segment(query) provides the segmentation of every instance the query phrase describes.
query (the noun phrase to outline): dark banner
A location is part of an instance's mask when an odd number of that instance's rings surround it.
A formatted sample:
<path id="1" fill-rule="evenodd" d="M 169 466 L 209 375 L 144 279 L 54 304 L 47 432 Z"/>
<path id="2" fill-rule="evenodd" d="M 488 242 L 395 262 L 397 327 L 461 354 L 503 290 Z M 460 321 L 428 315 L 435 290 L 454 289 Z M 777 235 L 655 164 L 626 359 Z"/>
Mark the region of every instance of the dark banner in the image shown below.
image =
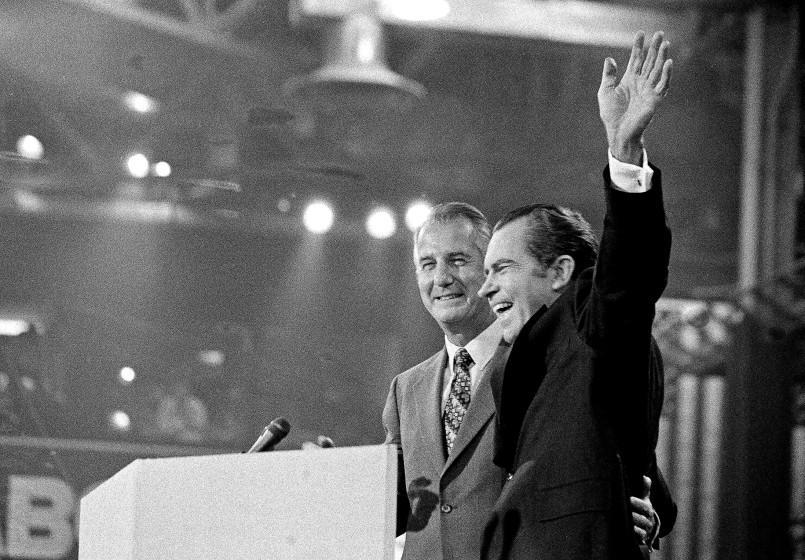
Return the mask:
<path id="1" fill-rule="evenodd" d="M 175 446 L 145 445 L 87 440 L 70 440 L 28 437 L 0 436 L 0 527 L 0 557 L 4 560 L 30 559 L 37 560 L 78 560 L 78 531 L 80 498 L 135 459 L 145 457 L 193 455 L 210 453 L 214 450 Z"/>

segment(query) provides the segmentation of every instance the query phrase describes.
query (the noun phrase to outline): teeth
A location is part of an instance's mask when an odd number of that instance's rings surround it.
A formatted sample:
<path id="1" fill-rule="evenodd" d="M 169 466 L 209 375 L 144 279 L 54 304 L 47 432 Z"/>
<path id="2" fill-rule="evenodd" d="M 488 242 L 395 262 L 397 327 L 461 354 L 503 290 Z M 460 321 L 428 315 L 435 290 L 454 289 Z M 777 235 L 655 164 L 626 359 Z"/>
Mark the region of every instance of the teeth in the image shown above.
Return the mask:
<path id="1" fill-rule="evenodd" d="M 455 299 L 461 296 L 454 294 L 448 294 L 450 295 L 438 296 L 434 299 L 440 300 L 438 301 L 444 300 Z"/>
<path id="2" fill-rule="evenodd" d="M 512 307 L 512 303 L 499 303 L 501 304 L 496 304 L 493 308 L 494 312 L 496 313 L 500 313 L 504 312 Z"/>

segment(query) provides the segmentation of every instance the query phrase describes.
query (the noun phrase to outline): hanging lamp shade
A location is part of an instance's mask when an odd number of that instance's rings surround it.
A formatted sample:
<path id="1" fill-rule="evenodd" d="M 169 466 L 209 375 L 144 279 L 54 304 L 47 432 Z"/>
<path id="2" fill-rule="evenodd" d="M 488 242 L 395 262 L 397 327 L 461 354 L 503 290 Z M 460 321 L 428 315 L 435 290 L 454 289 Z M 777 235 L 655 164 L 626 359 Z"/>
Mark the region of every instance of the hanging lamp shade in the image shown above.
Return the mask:
<path id="1" fill-rule="evenodd" d="M 324 109 L 334 109 L 344 105 L 352 105 L 377 101 L 403 109 L 412 102 L 424 98 L 425 90 L 423 86 L 389 69 L 385 57 L 385 43 L 382 24 L 378 18 L 370 14 L 360 12 L 347 15 L 336 22 L 330 23 L 326 31 L 324 50 L 325 62 L 322 67 L 305 76 L 289 80 L 285 85 L 285 93 L 295 100 Z"/>

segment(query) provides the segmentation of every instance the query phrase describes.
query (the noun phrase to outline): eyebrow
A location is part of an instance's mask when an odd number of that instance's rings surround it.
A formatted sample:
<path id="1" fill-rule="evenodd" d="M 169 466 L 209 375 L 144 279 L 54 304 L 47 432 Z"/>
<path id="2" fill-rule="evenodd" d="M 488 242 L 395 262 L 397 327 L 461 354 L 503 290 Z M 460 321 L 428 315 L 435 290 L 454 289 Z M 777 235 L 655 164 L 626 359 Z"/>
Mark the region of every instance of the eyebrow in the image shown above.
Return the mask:
<path id="1" fill-rule="evenodd" d="M 506 258 L 501 258 L 491 263 L 489 267 L 485 267 L 485 270 L 498 270 L 501 266 L 511 264 L 515 264 L 516 262 L 515 260 Z"/>
<path id="2" fill-rule="evenodd" d="M 465 257 L 470 258 L 470 253 L 462 251 L 453 251 L 446 254 L 446 258 Z M 430 254 L 425 254 L 418 257 L 418 261 L 433 259 L 437 258 Z"/>

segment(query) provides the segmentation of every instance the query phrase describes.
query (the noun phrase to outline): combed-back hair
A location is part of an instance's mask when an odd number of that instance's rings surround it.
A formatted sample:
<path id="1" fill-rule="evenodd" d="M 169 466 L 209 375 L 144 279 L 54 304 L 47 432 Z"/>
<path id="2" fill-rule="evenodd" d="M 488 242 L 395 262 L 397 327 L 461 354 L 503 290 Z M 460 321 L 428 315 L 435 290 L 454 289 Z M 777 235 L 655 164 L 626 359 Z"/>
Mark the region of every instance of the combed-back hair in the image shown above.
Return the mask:
<path id="1" fill-rule="evenodd" d="M 581 271 L 594 265 L 598 254 L 598 241 L 590 225 L 579 212 L 560 206 L 545 204 L 531 204 L 511 210 L 499 220 L 493 230 L 497 231 L 514 220 L 525 217 L 528 221 L 528 238 L 526 242 L 529 253 L 546 268 L 550 267 L 560 255 L 569 255 L 575 260 L 575 267 L 572 278 L 576 278 Z"/>
<path id="2" fill-rule="evenodd" d="M 414 235 L 414 244 L 416 245 L 421 230 L 428 225 L 434 223 L 445 224 L 462 218 L 469 221 L 474 231 L 478 237 L 481 251 L 485 253 L 487 247 L 492 234 L 492 230 L 488 221 L 482 212 L 472 205 L 462 202 L 447 202 L 435 206 L 426 220 L 416 231 Z"/>

